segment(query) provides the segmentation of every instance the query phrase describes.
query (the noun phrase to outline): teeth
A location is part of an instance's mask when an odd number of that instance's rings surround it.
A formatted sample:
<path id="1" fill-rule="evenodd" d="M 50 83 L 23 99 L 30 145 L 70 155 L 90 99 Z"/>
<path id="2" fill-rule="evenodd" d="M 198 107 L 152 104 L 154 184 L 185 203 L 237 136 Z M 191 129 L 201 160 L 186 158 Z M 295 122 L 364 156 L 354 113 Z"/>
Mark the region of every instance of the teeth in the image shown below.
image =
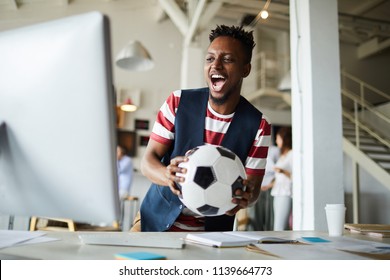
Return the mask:
<path id="1" fill-rule="evenodd" d="M 214 74 L 210 77 L 216 79 L 221 78 L 219 79 L 224 79 L 224 76 L 218 74 Z"/>

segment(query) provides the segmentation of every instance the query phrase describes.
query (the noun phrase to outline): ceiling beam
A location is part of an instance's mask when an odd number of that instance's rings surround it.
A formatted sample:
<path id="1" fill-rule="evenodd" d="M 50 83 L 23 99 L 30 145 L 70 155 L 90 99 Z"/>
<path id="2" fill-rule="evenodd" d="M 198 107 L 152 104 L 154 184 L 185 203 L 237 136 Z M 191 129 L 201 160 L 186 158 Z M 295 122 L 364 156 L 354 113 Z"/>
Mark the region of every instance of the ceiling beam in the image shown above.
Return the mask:
<path id="1" fill-rule="evenodd" d="M 175 0 L 159 0 L 160 5 L 162 9 L 169 17 L 179 30 L 184 37 L 184 45 L 187 46 L 192 42 L 195 35 L 198 31 L 206 27 L 209 23 L 215 16 L 223 5 L 222 1 L 213 1 L 209 2 L 208 0 L 192 0 L 188 2 L 188 16 L 184 13 Z M 161 14 L 159 17 L 160 21 L 162 19 Z"/>
<path id="2" fill-rule="evenodd" d="M 213 19 L 221 8 L 223 3 L 218 1 L 211 1 L 206 7 L 203 13 L 199 23 L 199 30 L 202 30 L 208 27 L 209 22 Z"/>
<path id="3" fill-rule="evenodd" d="M 378 38 L 374 38 L 364 43 L 360 44 L 357 50 L 357 55 L 359 59 L 362 59 L 370 56 L 380 52 L 390 47 L 390 39 L 387 39 L 381 42 Z"/>
<path id="4" fill-rule="evenodd" d="M 165 11 L 176 26 L 184 37 L 187 33 L 189 28 L 189 25 L 187 17 L 184 12 L 183 12 L 175 1 L 176 0 L 159 0 L 159 2 L 164 11 Z"/>
<path id="5" fill-rule="evenodd" d="M 256 15 L 264 6 L 267 1 L 251 0 L 187 0 L 187 5 L 185 10 L 176 0 L 159 0 L 160 5 L 164 11 L 176 26 L 184 37 L 184 44 L 187 45 L 191 43 L 196 33 L 206 28 L 212 19 L 216 16 L 237 21 L 237 24 L 242 24 L 242 20 L 245 15 Z M 374 44 L 376 49 L 380 50 L 386 47 L 388 43 L 380 43 L 380 41 L 366 41 L 370 38 L 380 37 L 385 38 L 389 38 L 389 22 L 369 19 L 363 17 L 359 15 L 369 11 L 382 3 L 384 0 L 372 0 L 359 5 L 348 14 L 339 13 L 340 39 L 351 43 L 359 43 L 366 42 L 360 49 L 361 56 L 371 55 Z M 275 28 L 283 30 L 289 30 L 289 4 L 284 4 L 271 2 L 268 8 L 270 15 L 269 19 L 259 21 L 258 25 L 261 26 Z"/>
<path id="6" fill-rule="evenodd" d="M 367 12 L 381 4 L 387 0 L 369 0 L 371 1 L 366 1 L 362 2 L 348 12 L 349 14 L 358 15 L 363 15 Z"/>
<path id="7" fill-rule="evenodd" d="M 194 12 L 188 31 L 188 32 L 185 36 L 184 40 L 184 44 L 187 46 L 190 44 L 196 31 L 198 27 L 199 22 L 203 11 L 207 3 L 207 0 L 199 0 Z"/>
<path id="8" fill-rule="evenodd" d="M 249 0 L 213 0 L 216 2 L 220 2 L 226 5 L 223 6 L 240 6 L 242 7 L 251 9 L 253 13 L 257 13 L 256 14 L 262 10 L 266 2 L 267 1 Z M 278 3 L 271 2 L 269 6 L 268 7 L 268 11 L 271 12 L 277 12 L 282 13 L 289 14 L 289 5 Z"/>
<path id="9" fill-rule="evenodd" d="M 265 20 L 260 20 L 257 24 L 257 26 L 265 26 L 278 29 L 285 30 L 289 30 L 289 20 L 284 19 L 280 19 L 277 17 L 271 16 Z M 217 15 L 218 17 L 225 18 L 238 21 L 237 22 L 237 24 L 241 24 L 242 18 L 243 18 L 243 14 L 234 10 L 232 10 L 228 8 L 222 7 L 219 11 Z"/>

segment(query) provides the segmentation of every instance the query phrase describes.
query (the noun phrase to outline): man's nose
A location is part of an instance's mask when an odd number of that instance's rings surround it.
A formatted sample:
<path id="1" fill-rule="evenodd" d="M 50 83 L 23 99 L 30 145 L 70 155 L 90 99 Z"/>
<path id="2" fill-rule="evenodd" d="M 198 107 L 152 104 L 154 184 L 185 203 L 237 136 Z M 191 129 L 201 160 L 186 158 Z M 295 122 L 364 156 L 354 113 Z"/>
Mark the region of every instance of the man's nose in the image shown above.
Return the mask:
<path id="1" fill-rule="evenodd" d="M 222 68 L 222 59 L 220 58 L 216 58 L 213 62 L 212 66 L 213 68 L 218 69 Z"/>

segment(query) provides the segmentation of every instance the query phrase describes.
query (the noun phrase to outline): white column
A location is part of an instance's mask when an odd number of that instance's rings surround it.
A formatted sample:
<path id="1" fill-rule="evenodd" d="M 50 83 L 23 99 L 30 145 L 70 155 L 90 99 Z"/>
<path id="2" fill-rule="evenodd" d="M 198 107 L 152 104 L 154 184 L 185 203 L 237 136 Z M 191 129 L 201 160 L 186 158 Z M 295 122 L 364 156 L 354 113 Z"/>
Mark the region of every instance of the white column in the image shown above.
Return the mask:
<path id="1" fill-rule="evenodd" d="M 342 133 L 342 118 L 340 90 L 340 75 L 339 50 L 337 0 L 290 0 L 290 32 L 291 54 L 293 148 L 294 157 L 293 182 L 294 187 L 293 202 L 293 230 L 326 230 L 327 228 L 324 208 L 327 203 L 344 203 L 343 174 Z"/>
<path id="2" fill-rule="evenodd" d="M 181 88 L 184 89 L 205 87 L 206 85 L 203 74 L 203 67 L 205 58 L 204 51 L 197 43 L 192 43 L 188 45 L 183 45 L 183 53 L 181 69 Z"/>

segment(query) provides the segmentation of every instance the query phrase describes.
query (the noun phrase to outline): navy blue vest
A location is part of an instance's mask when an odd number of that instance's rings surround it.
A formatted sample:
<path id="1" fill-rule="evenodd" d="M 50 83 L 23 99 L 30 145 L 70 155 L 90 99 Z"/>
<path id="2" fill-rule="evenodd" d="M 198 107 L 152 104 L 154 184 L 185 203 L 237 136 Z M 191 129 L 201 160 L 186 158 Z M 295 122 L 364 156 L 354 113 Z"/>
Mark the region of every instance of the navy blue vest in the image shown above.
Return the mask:
<path id="1" fill-rule="evenodd" d="M 180 155 L 184 155 L 187 151 L 193 148 L 204 144 L 204 137 L 205 121 L 209 92 L 208 88 L 183 90 L 181 96 L 180 101 L 175 120 L 175 140 L 170 151 L 164 157 L 162 161 L 165 165 L 169 165 L 170 159 Z M 141 231 L 164 231 L 169 229 L 180 214 L 184 206 L 176 195 L 173 194 L 168 187 L 152 184 L 143 201 L 141 207 Z M 244 165 L 248 154 L 252 146 L 262 118 L 262 113 L 241 96 L 240 101 L 237 107 L 232 121 L 227 132 L 224 137 L 221 145 L 235 152 Z M 205 218 L 205 231 L 231 231 L 233 228 L 234 216 L 220 215 L 222 216 L 208 217 Z"/>

